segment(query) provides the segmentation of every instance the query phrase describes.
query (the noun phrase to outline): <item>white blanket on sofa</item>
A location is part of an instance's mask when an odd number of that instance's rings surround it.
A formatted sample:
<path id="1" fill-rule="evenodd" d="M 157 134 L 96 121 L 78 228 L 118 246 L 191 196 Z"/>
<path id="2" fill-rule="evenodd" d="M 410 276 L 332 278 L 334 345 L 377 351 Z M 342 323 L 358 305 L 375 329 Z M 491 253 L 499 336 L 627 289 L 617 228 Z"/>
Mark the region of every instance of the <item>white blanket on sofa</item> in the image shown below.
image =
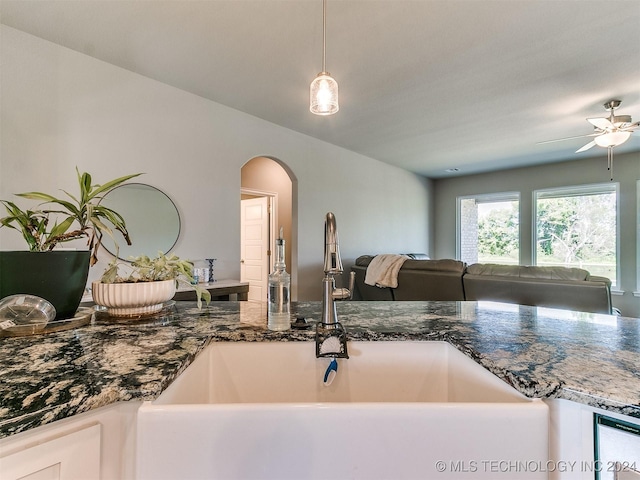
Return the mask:
<path id="1" fill-rule="evenodd" d="M 400 269 L 404 263 L 409 257 L 404 255 L 390 254 L 382 254 L 374 257 L 371 261 L 367 268 L 365 276 L 365 284 L 382 288 L 390 287 L 391 288 L 397 288 L 398 284 L 398 274 Z"/>

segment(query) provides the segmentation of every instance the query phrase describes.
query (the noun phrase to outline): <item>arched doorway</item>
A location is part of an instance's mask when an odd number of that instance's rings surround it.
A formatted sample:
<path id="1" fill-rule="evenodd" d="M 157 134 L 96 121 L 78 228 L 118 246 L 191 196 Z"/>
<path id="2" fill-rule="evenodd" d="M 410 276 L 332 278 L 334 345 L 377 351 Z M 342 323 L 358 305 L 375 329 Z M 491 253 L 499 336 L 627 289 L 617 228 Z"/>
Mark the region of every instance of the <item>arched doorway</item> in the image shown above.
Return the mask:
<path id="1" fill-rule="evenodd" d="M 291 277 L 291 295 L 294 301 L 297 297 L 297 207 L 296 181 L 290 169 L 279 160 L 264 156 L 253 158 L 243 165 L 241 173 L 241 281 L 248 281 L 250 285 L 249 301 L 267 301 L 267 276 L 271 272 L 273 259 L 271 254 L 275 240 L 282 229 L 286 247 L 285 261 Z"/>

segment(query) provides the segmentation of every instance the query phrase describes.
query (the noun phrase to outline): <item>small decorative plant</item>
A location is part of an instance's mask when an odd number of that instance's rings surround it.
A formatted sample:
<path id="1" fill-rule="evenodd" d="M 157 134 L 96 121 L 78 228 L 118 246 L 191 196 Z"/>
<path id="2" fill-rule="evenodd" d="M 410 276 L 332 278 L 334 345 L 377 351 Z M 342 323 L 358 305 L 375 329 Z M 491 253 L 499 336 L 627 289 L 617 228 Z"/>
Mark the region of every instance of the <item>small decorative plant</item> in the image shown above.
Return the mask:
<path id="1" fill-rule="evenodd" d="M 194 289 L 197 296 L 198 308 L 202 307 L 202 298 L 209 304 L 211 297 L 210 291 L 194 283 L 193 270 L 193 263 L 188 260 L 184 260 L 173 254 L 168 256 L 159 251 L 157 257 L 151 258 L 145 255 L 131 258 L 129 264 L 123 264 L 115 259 L 107 268 L 101 278 L 101 283 L 133 283 L 172 280 L 176 280 L 176 287 L 181 284 Z M 126 273 L 120 274 L 123 269 Z"/>
<path id="2" fill-rule="evenodd" d="M 20 231 L 30 251 L 47 251 L 53 248 L 48 240 L 48 235 L 46 231 L 48 223 L 48 214 L 38 210 L 21 210 L 15 203 L 8 201 L 0 200 L 9 215 L 0 219 L 0 225 Z"/>
<path id="3" fill-rule="evenodd" d="M 140 173 L 120 177 L 101 185 L 93 185 L 91 175 L 85 172 L 81 174 L 76 167 L 79 193 L 76 197 L 65 190 L 66 197 L 60 198 L 41 192 L 29 192 L 17 194 L 17 196 L 43 202 L 39 205 L 53 204 L 58 206 L 50 209 L 23 210 L 13 202 L 0 200 L 9 215 L 0 219 L 0 227 L 7 227 L 20 231 L 30 251 L 37 252 L 51 251 L 59 244 L 86 237 L 91 256 L 90 265 L 97 263 L 97 252 L 101 244 L 103 235 L 106 234 L 113 239 L 117 251 L 118 247 L 114 234 L 114 230 L 121 233 L 128 245 L 131 243 L 124 219 L 118 212 L 99 204 L 103 197 L 114 188 L 139 175 Z M 49 226 L 52 213 L 55 217 L 54 225 Z"/>

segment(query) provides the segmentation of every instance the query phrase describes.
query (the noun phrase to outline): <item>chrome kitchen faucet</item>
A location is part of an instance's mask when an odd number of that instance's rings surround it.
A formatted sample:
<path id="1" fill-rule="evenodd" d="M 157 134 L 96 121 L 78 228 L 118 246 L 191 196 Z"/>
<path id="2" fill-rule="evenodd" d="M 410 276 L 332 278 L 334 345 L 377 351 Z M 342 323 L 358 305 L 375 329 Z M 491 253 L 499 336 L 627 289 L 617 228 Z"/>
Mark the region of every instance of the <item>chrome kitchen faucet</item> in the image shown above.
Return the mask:
<path id="1" fill-rule="evenodd" d="M 316 325 L 316 357 L 329 357 L 348 358 L 346 332 L 343 326 L 338 322 L 335 301 L 339 300 L 350 299 L 354 288 L 355 278 L 355 272 L 351 272 L 349 288 L 335 288 L 335 276 L 344 273 L 340 253 L 337 228 L 334 214 L 330 212 L 325 216 L 324 270 L 322 310 L 322 320 Z"/>

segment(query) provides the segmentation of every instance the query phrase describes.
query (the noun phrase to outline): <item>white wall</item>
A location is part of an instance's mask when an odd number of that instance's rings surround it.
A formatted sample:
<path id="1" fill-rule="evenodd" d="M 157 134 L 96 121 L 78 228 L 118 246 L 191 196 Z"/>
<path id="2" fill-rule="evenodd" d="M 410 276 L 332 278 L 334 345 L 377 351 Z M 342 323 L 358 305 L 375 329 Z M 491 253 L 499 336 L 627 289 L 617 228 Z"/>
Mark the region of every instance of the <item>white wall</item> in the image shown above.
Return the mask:
<path id="1" fill-rule="evenodd" d="M 321 299 L 324 214 L 329 211 L 336 213 L 343 259 L 346 269 L 359 254 L 408 251 L 431 253 L 429 225 L 432 219 L 431 182 L 419 176 L 292 131 L 2 25 L 1 30 L 1 100 L 0 199 L 19 200 L 11 194 L 34 190 L 54 191 L 60 187 L 75 192 L 75 167 L 91 173 L 98 184 L 128 173 L 146 172 L 139 180 L 161 189 L 173 199 L 180 211 L 183 231 L 173 252 L 193 260 L 216 257 L 216 278 L 239 278 L 240 169 L 247 160 L 260 155 L 275 157 L 287 164 L 298 180 L 298 299 Z M 0 249 L 25 249 L 18 233 L 0 228 Z M 101 275 L 107 254 L 90 273 L 90 280 Z"/>
<path id="2" fill-rule="evenodd" d="M 456 258 L 456 200 L 458 196 L 502 192 L 520 192 L 520 221 L 521 265 L 533 264 L 531 258 L 533 234 L 532 214 L 534 190 L 568 186 L 610 182 L 605 150 L 599 149 L 600 155 L 590 158 L 582 159 L 576 156 L 577 160 L 534 167 L 505 170 L 495 173 L 464 176 L 434 181 L 434 205 L 438 213 L 434 225 L 436 258 Z M 612 296 L 613 303 L 625 316 L 640 317 L 640 297 L 634 294 L 639 288 L 639 251 L 640 219 L 637 206 L 639 202 L 637 184 L 640 179 L 640 153 L 614 154 L 614 182 L 620 183 L 619 222 L 620 282 L 617 289 L 625 292 Z"/>

